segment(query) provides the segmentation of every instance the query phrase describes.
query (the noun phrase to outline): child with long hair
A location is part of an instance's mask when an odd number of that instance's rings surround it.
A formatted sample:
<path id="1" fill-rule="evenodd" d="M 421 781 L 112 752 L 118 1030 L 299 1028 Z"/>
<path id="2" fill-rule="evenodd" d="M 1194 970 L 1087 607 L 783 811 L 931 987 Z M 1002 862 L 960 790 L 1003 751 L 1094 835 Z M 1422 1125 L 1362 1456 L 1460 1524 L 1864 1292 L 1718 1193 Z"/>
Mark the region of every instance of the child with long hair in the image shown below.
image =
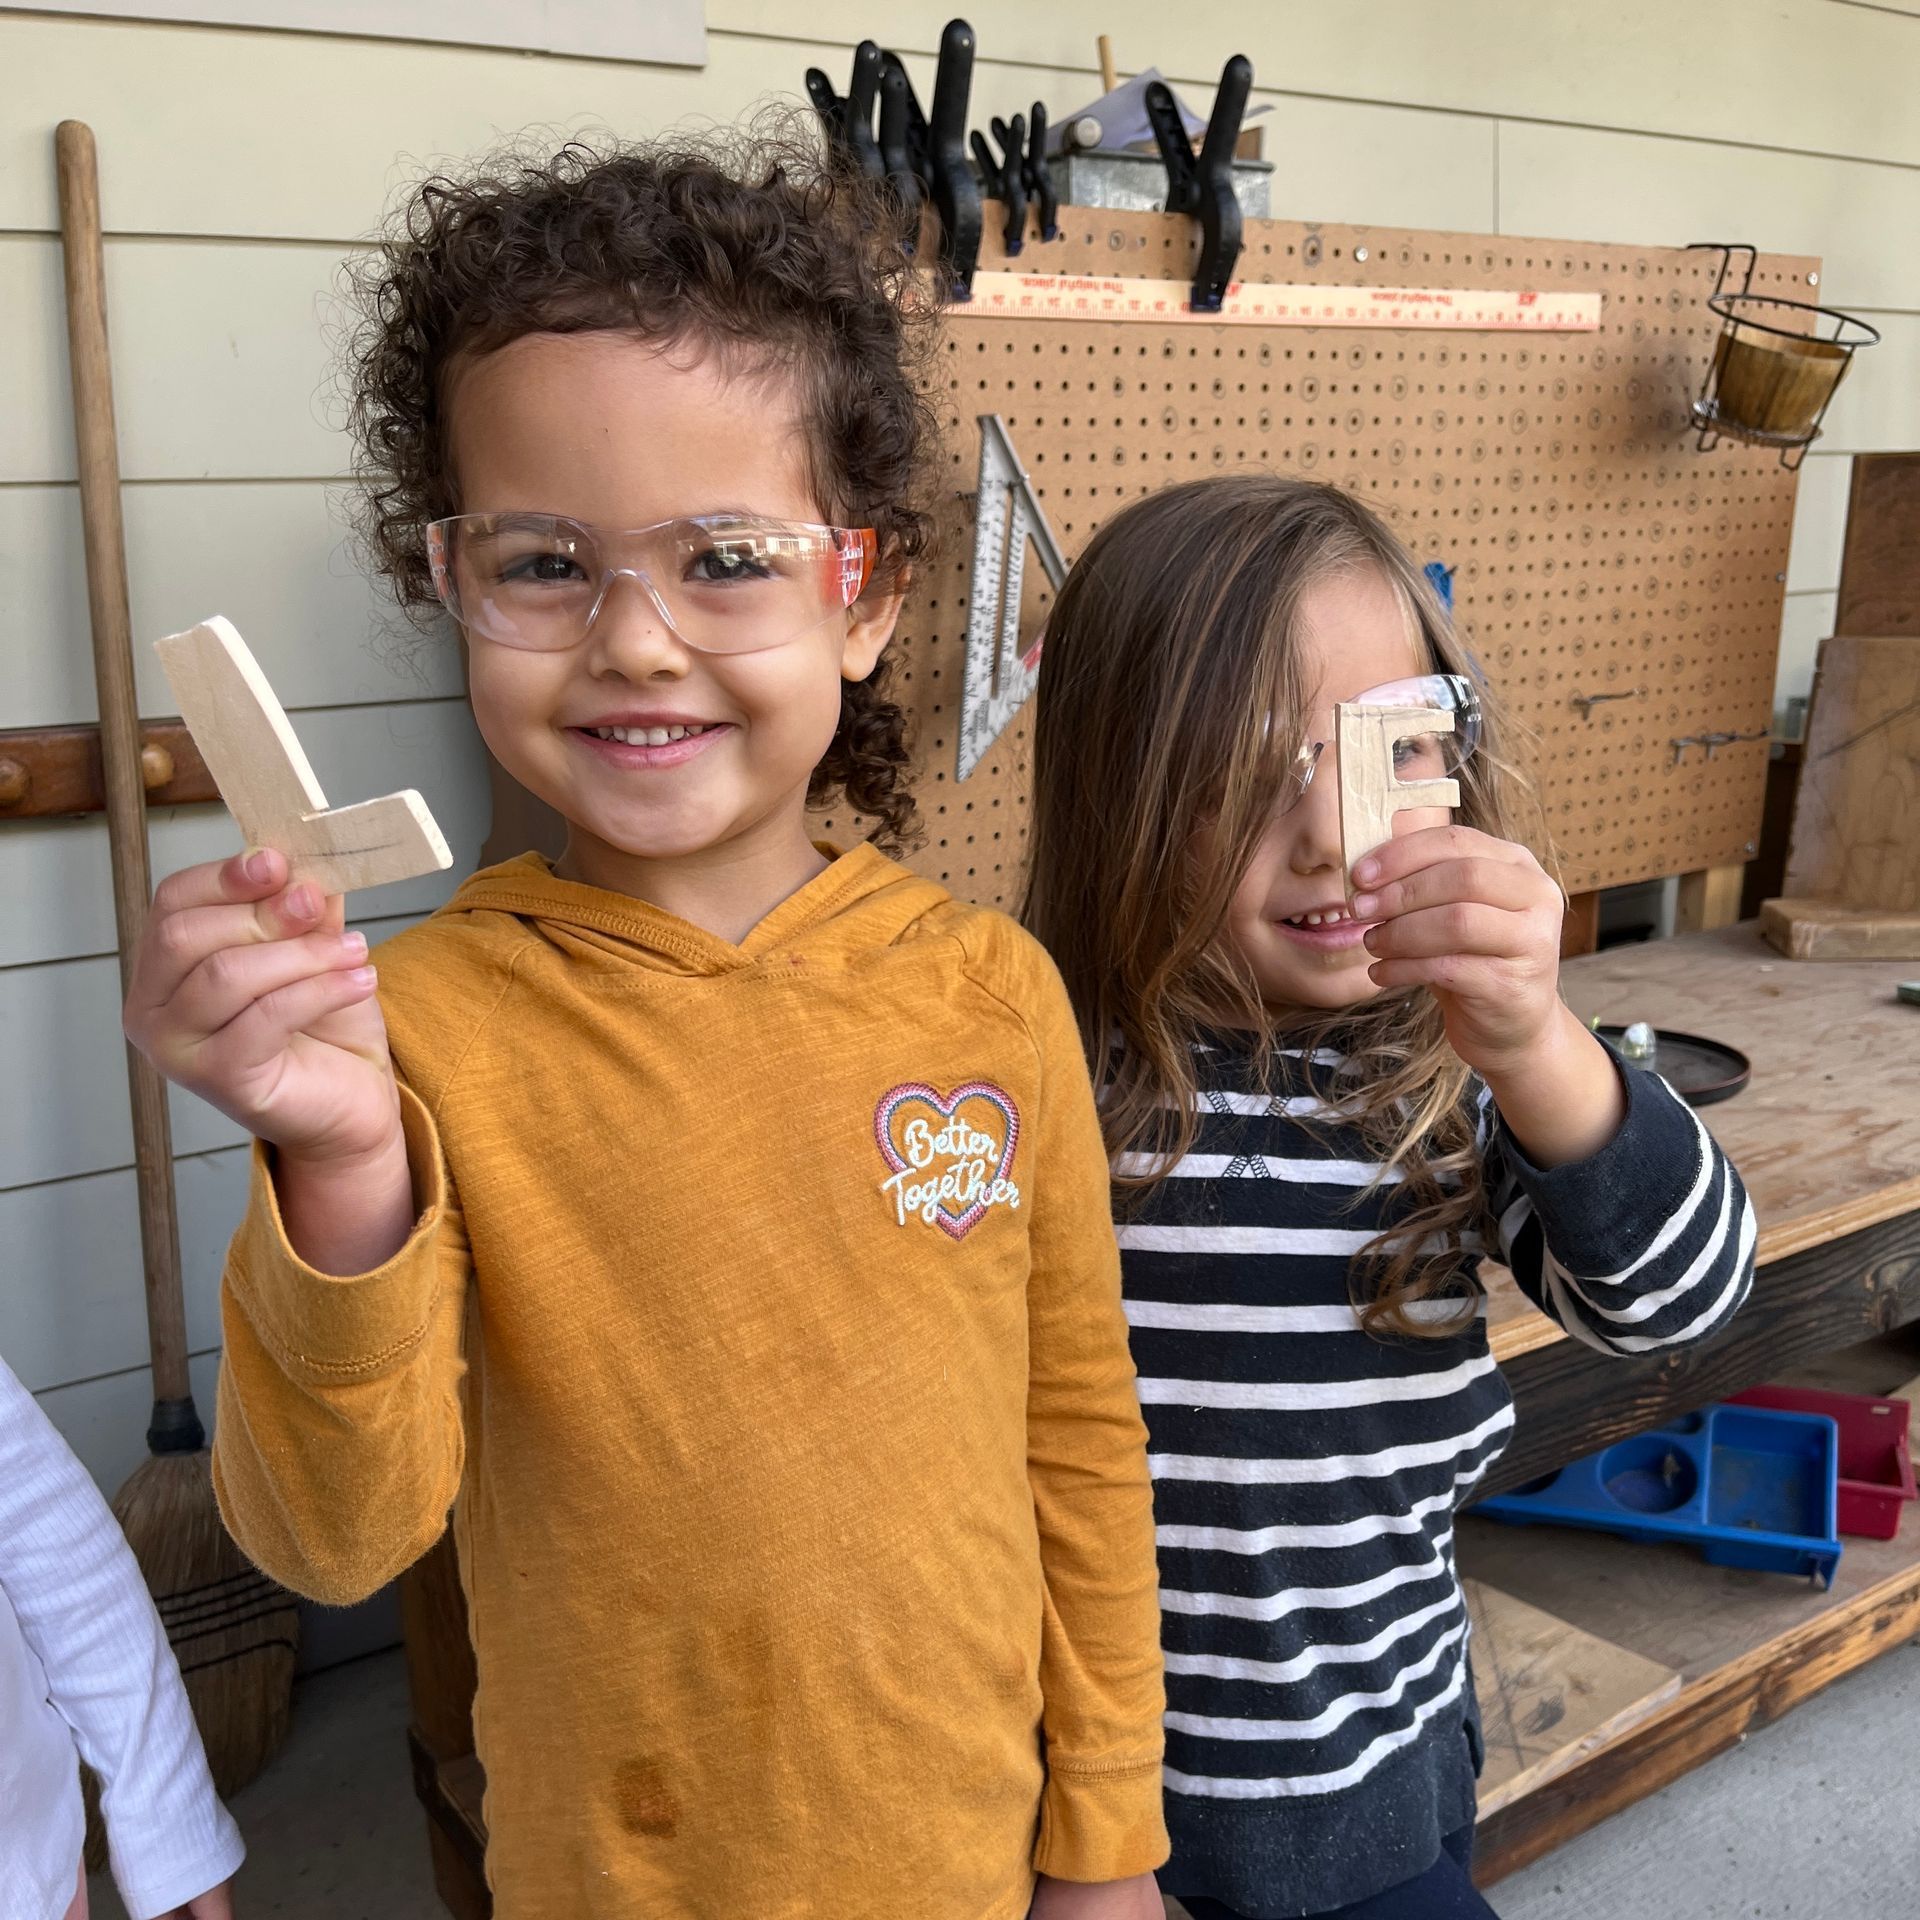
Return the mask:
<path id="1" fill-rule="evenodd" d="M 267 849 L 172 876 L 160 888 L 127 1008 L 128 1031 L 160 1066 L 257 1136 L 251 1202 L 228 1259 L 214 1474 L 228 1524 L 268 1573 L 330 1603 L 370 1594 L 454 1527 L 480 1681 L 475 1711 L 498 1920 L 901 1920 L 1158 1920 L 1162 1698 L 1144 1434 L 1132 1383 L 1099 1126 L 1066 995 L 1035 941 L 888 858 L 914 827 L 901 709 L 887 696 L 887 642 L 928 529 L 922 318 L 884 208 L 801 152 L 742 160 L 665 146 L 516 162 L 422 187 L 365 271 L 354 395 L 374 554 L 406 603 L 444 607 L 463 633 L 476 723 L 501 765 L 567 821 L 565 852 L 492 867 L 370 964 L 339 912 Z M 809 839 L 808 804 L 840 799 L 878 823 L 878 843 L 843 851 Z"/>
<path id="2" fill-rule="evenodd" d="M 1488 1346 L 1478 1266 L 1488 1252 L 1573 1336 L 1610 1352 L 1647 1354 L 1711 1336 L 1739 1306 L 1750 1279 L 1756 1225 L 1737 1175 L 1687 1108 L 1654 1075 L 1626 1066 L 1580 1024 L 1556 991 L 1563 894 L 1517 835 L 1497 707 L 1419 571 L 1376 515 L 1337 489 L 1248 470 L 1148 495 L 1104 524 L 1075 566 L 1050 617 L 1038 697 L 1028 923 L 1060 963 L 1094 1068 L 1115 1182 L 1126 1299 L 1154 1476 L 1168 1692 L 1166 1790 L 1174 1853 L 1162 1883 L 1198 1917 L 1328 1914 L 1418 1920 L 1488 1913 L 1468 1875 L 1479 1741 L 1452 1533 L 1455 1510 L 1502 1451 L 1514 1414 Z M 1461 808 L 1400 812 L 1392 841 L 1359 862 L 1350 899 L 1342 854 L 1333 707 L 1341 701 L 1447 710 L 1455 731 L 1397 745 L 1405 777 L 1457 776 Z"/>

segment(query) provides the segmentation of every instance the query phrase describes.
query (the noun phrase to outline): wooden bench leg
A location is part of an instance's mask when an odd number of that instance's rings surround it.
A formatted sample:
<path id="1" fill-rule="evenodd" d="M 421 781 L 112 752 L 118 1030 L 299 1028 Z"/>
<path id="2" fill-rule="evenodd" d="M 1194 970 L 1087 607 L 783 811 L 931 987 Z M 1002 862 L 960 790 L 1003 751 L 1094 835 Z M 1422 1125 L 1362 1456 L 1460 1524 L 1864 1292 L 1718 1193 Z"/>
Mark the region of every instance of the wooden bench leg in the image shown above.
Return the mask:
<path id="1" fill-rule="evenodd" d="M 453 1542 L 450 1534 L 402 1577 L 401 1596 L 412 1718 L 409 1737 L 415 1788 L 427 1818 L 436 1889 L 454 1920 L 489 1920 L 492 1906 L 484 1875 L 485 1834 L 479 1802 L 484 1783 L 473 1749 L 471 1711 L 476 1678 Z"/>
<path id="2" fill-rule="evenodd" d="M 1563 959 L 1594 953 L 1597 948 L 1600 892 L 1596 890 L 1568 895 L 1562 930 L 1560 952 Z"/>
<path id="3" fill-rule="evenodd" d="M 1739 918 L 1745 867 L 1744 862 L 1686 872 L 1680 876 L 1675 921 L 1675 934 L 1709 930 L 1736 924 Z"/>

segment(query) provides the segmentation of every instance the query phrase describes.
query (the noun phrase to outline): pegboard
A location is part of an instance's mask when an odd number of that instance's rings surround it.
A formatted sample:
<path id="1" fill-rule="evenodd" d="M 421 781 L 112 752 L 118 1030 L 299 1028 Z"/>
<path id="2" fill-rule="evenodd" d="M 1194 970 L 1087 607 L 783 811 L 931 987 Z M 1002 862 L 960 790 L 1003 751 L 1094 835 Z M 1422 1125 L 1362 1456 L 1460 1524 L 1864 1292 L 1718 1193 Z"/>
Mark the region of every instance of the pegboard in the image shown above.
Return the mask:
<path id="1" fill-rule="evenodd" d="M 953 491 L 942 508 L 941 547 L 910 598 L 897 639 L 896 684 L 914 719 L 927 843 L 912 862 L 968 899 L 1014 909 L 1022 885 L 1032 708 L 1017 718 L 966 783 L 954 780 L 980 413 L 1001 414 L 1069 560 L 1106 516 L 1159 485 L 1248 462 L 1338 482 L 1379 509 L 1418 559 L 1454 567 L 1455 622 L 1495 686 L 1538 739 L 1529 756 L 1570 892 L 1746 860 L 1758 834 L 1795 482 L 1771 451 L 1728 443 L 1699 453 L 1686 422 L 1719 326 L 1707 309 L 1717 253 L 1256 221 L 1247 224 L 1240 278 L 1353 285 L 1600 291 L 1605 305 L 1598 332 L 1508 334 L 997 318 L 949 308 L 938 369 Z M 1062 207 L 1062 238 L 1023 250 L 1021 271 L 1190 278 L 1195 224 L 1183 217 Z M 1817 259 L 1761 255 L 1753 289 L 1807 299 Z M 1039 631 L 1052 595 L 1028 567 L 1022 641 Z M 1005 266 L 998 216 L 989 213 L 980 266 Z M 866 826 L 843 812 L 818 825 L 844 844 Z M 1739 734 L 1713 751 L 1672 741 Z M 1630 695 L 1580 709 L 1589 694 Z"/>

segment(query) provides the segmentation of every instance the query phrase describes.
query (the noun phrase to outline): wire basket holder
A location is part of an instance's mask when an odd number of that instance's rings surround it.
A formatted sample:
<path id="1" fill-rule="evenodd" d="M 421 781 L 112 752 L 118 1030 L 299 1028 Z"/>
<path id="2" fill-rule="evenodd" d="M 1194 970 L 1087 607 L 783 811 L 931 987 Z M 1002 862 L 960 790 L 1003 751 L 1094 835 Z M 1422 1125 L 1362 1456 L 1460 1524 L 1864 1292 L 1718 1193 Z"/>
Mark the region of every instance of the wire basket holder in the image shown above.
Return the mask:
<path id="1" fill-rule="evenodd" d="M 1722 437 L 1778 449 L 1782 466 L 1797 470 L 1806 448 L 1819 436 L 1824 415 L 1857 349 L 1879 343 L 1881 333 L 1869 323 L 1835 309 L 1750 290 L 1758 253 L 1748 243 L 1693 243 L 1689 250 L 1718 250 L 1721 256 L 1715 287 L 1706 304 L 1723 322 L 1702 388 L 1689 409 L 1701 451 L 1711 450 Z M 1734 255 L 1746 256 L 1741 289 L 1729 292 L 1726 284 Z M 1821 337 L 1821 321 L 1833 322 L 1832 334 Z"/>

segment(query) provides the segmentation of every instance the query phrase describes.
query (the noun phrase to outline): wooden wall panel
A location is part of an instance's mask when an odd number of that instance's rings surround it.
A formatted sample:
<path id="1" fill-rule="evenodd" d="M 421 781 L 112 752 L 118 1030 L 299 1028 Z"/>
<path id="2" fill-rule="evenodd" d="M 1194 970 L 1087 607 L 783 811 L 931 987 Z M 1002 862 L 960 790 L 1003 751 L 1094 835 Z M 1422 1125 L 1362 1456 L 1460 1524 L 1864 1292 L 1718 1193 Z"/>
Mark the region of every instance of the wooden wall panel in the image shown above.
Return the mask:
<path id="1" fill-rule="evenodd" d="M 104 248 L 121 472 L 126 480 L 231 478 L 328 479 L 348 469 L 325 330 L 340 315 L 333 292 L 340 255 L 331 244 L 220 244 L 116 240 Z M 75 474 L 58 241 L 45 236 L 0 236 L 0 416 L 11 423 L 0 443 L 0 482 L 65 481 Z"/>
<path id="2" fill-rule="evenodd" d="M 0 1290 L 0 1353 L 29 1390 L 38 1391 L 80 1378 L 146 1366 L 147 1358 L 135 1176 L 129 1167 L 100 1174 L 0 1190 L 0 1246 L 46 1250 L 52 1265 L 23 1267 Z M 175 1161 L 189 1351 L 207 1351 L 219 1346 L 218 1280 L 228 1241 L 244 1207 L 249 1150 L 239 1146 Z"/>
<path id="3" fill-rule="evenodd" d="M 1878 309 L 1920 309 L 1920 255 L 1889 237 L 1920 229 L 1920 170 L 1835 157 L 1603 129 L 1509 119 L 1500 123 L 1501 227 L 1507 231 L 1564 233 L 1612 243 L 1684 245 L 1699 239 L 1748 239 L 1779 252 L 1822 256 L 1819 288 L 1805 288 L 1799 297 Z M 1919 26 L 1909 34 L 1920 57 Z"/>
<path id="4" fill-rule="evenodd" d="M 123 490 L 133 633 L 141 642 L 191 626 L 217 610 L 235 621 L 289 710 L 463 695 L 465 680 L 453 629 L 422 637 L 359 569 L 349 548 L 343 490 L 320 483 L 211 483 L 128 485 Z M 0 726 L 29 727 L 91 721 L 96 715 L 77 489 L 70 485 L 0 487 L 0 566 L 7 584 L 0 611 Z M 140 713 L 154 718 L 175 710 L 156 658 L 145 644 L 135 647 Z"/>
<path id="5" fill-rule="evenodd" d="M 1597 334 L 1438 333 L 1000 319 L 949 309 L 944 361 L 956 488 L 971 488 L 981 412 L 1003 416 L 1069 558 L 1115 508 L 1165 483 L 1251 461 L 1336 481 L 1380 506 L 1418 557 L 1454 566 L 1457 620 L 1491 678 L 1542 743 L 1534 767 L 1572 892 L 1746 859 L 1758 830 L 1768 748 L 1760 737 L 1674 760 L 1669 740 L 1711 732 L 1758 735 L 1769 725 L 1795 483 L 1772 453 L 1726 443 L 1703 455 L 1683 427 L 1718 326 L 1704 306 L 1715 257 L 1662 250 L 1274 222 L 1249 223 L 1242 277 L 1347 284 L 1594 290 L 1606 297 Z M 1020 717 L 968 783 L 954 781 L 954 728 L 964 641 L 970 526 L 956 503 L 944 555 L 910 605 L 899 645 L 924 763 L 920 796 L 933 833 L 921 863 L 971 898 L 1013 905 L 1023 848 L 1030 714 Z M 1022 260 L 1037 269 L 1185 278 L 1194 240 L 1188 220 L 1073 210 L 1063 240 Z M 1798 287 L 1815 262 L 1766 256 L 1756 287 Z M 1633 691 L 1636 697 L 1579 712 L 1573 694 Z M 1044 593 L 1030 609 L 1029 632 L 1044 619 Z"/>
<path id="6" fill-rule="evenodd" d="M 1834 631 L 1863 636 L 1920 635 L 1920 452 L 1902 452 L 1856 460 L 1850 492 Z"/>
<path id="7" fill-rule="evenodd" d="M 153 1403 L 152 1376 L 145 1364 L 133 1370 L 82 1379 L 39 1394 L 40 1405 L 105 1494 L 110 1496 L 147 1456 L 145 1437 Z M 204 1423 L 212 1423 L 219 1353 L 207 1352 L 190 1356 L 190 1386 Z"/>
<path id="8" fill-rule="evenodd" d="M 1182 86 L 1212 86 L 1229 54 L 1246 53 L 1259 79 L 1304 95 L 1361 96 L 1434 109 L 1642 129 L 1698 139 L 1920 164 L 1920 120 L 1911 109 L 1915 22 L 1871 6 L 1833 5 L 1829 0 L 1683 0 L 1617 0 L 1605 10 L 1531 0 L 1374 0 L 1359 9 L 1344 0 L 1293 0 L 1293 4 L 1194 9 L 1177 18 L 1158 0 L 1103 0 L 1099 8 L 1034 6 L 1030 0 L 974 0 L 965 15 L 994 57 L 1076 66 L 1090 64 L 1093 35 L 1111 34 L 1122 76 L 1153 62 Z M 709 35 L 791 32 L 788 0 L 707 0 Z M 934 48 L 951 8 L 942 0 L 904 0 L 888 18 L 889 43 L 908 51 Z M 859 38 L 857 19 L 825 29 Z"/>

